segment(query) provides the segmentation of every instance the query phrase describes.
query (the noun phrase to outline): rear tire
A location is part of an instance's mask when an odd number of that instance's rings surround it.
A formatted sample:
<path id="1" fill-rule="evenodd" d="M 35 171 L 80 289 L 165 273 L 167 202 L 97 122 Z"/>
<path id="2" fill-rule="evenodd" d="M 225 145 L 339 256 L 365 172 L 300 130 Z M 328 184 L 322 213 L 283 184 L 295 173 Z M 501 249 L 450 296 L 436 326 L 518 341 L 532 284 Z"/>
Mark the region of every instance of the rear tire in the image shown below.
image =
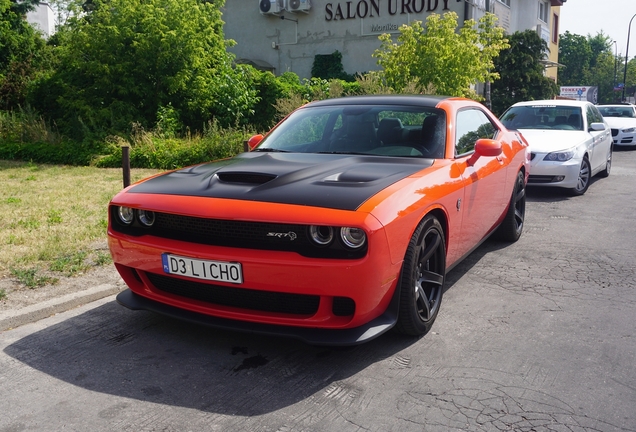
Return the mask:
<path id="1" fill-rule="evenodd" d="M 398 321 L 395 328 L 398 332 L 408 335 L 420 336 L 426 334 L 432 326 L 438 314 L 442 299 L 446 269 L 445 256 L 446 258 L 445 239 L 443 229 L 439 221 L 432 215 L 427 215 L 419 224 L 409 243 L 406 253 L 398 286 L 400 293 L 400 303 Z"/>
<path id="2" fill-rule="evenodd" d="M 607 178 L 610 174 L 612 161 L 613 151 L 613 144 L 611 144 L 607 160 L 605 169 L 599 173 L 599 176 L 603 178 Z"/>
<path id="3" fill-rule="evenodd" d="M 526 195 L 524 173 L 519 171 L 516 178 L 508 209 L 503 220 L 495 233 L 495 237 L 501 240 L 511 242 L 516 242 L 520 237 L 522 233 L 525 219 Z"/>

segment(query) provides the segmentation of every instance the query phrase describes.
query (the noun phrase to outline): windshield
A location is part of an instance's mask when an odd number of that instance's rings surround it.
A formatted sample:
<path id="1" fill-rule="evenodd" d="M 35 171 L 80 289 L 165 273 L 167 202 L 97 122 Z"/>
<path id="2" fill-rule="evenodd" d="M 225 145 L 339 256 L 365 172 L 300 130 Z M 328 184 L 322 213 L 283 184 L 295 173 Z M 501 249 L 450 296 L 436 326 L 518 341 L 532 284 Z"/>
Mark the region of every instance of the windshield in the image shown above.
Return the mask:
<path id="1" fill-rule="evenodd" d="M 512 107 L 503 114 L 501 118 L 502 123 L 509 129 L 547 129 L 570 130 L 583 130 L 583 125 L 580 107 L 572 106 L 548 105 L 541 105 L 537 106 L 522 106 Z"/>
<path id="2" fill-rule="evenodd" d="M 608 106 L 599 106 L 598 108 L 600 112 L 603 117 L 615 117 L 634 118 L 635 116 L 633 107 L 624 106 L 626 107 Z"/>
<path id="3" fill-rule="evenodd" d="M 336 105 L 334 106 L 306 107 L 296 111 L 270 133 L 254 151 L 271 152 L 281 152 L 363 154 L 388 156 L 440 158 L 444 155 L 446 120 L 444 110 L 428 107 L 389 105 L 385 106 L 371 105 Z"/>

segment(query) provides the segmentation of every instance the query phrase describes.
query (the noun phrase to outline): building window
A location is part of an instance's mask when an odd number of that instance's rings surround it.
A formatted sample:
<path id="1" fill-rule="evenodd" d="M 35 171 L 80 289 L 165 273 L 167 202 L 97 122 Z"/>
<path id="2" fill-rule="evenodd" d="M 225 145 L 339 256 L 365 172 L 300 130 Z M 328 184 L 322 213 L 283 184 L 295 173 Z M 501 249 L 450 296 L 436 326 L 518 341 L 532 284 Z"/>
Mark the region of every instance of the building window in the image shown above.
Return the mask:
<path id="1" fill-rule="evenodd" d="M 553 14 L 552 31 L 552 41 L 554 44 L 558 44 L 559 26 L 559 17 L 557 14 Z"/>
<path id="2" fill-rule="evenodd" d="M 498 0 L 499 2 L 504 4 L 508 6 L 509 8 L 510 6 L 510 4 L 511 0 Z"/>
<path id="3" fill-rule="evenodd" d="M 548 19 L 550 8 L 550 3 L 545 1 L 540 1 L 539 4 L 539 14 L 538 18 L 542 21 L 546 23 L 548 23 Z"/>

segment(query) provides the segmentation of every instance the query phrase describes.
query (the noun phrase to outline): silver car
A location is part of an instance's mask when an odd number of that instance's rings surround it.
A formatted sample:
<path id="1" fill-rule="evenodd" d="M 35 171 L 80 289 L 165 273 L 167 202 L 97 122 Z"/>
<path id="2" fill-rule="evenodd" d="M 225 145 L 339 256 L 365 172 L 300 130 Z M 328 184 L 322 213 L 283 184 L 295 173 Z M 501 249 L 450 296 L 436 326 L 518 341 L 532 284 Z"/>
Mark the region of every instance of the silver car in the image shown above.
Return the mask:
<path id="1" fill-rule="evenodd" d="M 636 146 L 636 106 L 629 104 L 613 104 L 611 105 L 601 105 L 597 106 L 600 112 L 603 116 L 611 129 L 614 145 L 625 146 Z"/>
<path id="2" fill-rule="evenodd" d="M 508 129 L 517 129 L 528 141 L 531 153 L 531 161 L 528 185 L 535 186 L 547 186 L 568 188 L 573 195 L 582 195 L 587 191 L 592 177 L 597 174 L 603 177 L 610 176 L 613 146 L 610 128 L 597 108 L 591 102 L 568 100 L 541 100 L 515 103 L 501 116 L 501 120 Z"/>

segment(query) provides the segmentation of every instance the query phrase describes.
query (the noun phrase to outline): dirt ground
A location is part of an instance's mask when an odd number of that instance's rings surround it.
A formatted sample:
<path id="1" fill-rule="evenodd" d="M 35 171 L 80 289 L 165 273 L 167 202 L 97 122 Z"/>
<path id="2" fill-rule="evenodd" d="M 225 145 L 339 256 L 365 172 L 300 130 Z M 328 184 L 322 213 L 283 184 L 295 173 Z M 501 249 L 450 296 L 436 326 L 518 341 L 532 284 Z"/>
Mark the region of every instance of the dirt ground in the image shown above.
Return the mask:
<path id="1" fill-rule="evenodd" d="M 18 283 L 16 279 L 11 277 L 0 279 L 0 290 L 4 289 L 6 296 L 0 302 L 0 311 L 16 310 L 52 299 L 61 297 L 67 294 L 81 291 L 96 286 L 104 284 L 120 285 L 124 286 L 123 282 L 112 264 L 107 264 L 102 266 L 92 267 L 88 272 L 72 277 L 59 277 L 57 283 L 34 288 L 29 288 Z"/>

